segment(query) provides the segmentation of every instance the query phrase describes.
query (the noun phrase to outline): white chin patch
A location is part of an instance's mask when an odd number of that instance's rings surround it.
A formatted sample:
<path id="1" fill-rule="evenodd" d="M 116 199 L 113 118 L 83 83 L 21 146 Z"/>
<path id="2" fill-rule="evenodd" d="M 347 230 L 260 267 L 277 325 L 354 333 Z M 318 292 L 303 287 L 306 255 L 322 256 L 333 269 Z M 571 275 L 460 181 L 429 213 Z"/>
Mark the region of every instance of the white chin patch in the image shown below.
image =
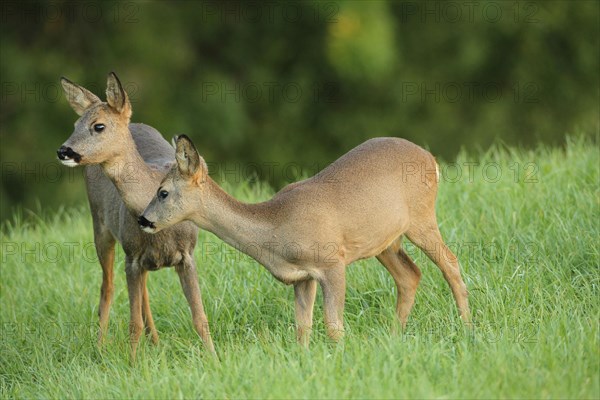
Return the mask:
<path id="1" fill-rule="evenodd" d="M 141 228 L 144 232 L 152 234 L 155 233 L 155 228 L 147 227 L 143 227 Z"/>
<path id="2" fill-rule="evenodd" d="M 63 165 L 70 167 L 74 167 L 79 165 L 75 160 L 71 159 L 63 159 L 65 160 L 60 160 Z"/>

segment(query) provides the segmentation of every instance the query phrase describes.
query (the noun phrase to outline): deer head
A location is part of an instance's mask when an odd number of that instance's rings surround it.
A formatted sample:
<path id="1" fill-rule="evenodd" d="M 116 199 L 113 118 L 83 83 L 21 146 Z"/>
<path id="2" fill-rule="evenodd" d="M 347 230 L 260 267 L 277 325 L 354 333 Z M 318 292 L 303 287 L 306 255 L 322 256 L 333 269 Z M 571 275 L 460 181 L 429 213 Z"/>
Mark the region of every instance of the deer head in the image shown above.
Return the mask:
<path id="1" fill-rule="evenodd" d="M 187 219 L 193 214 L 201 214 L 204 207 L 204 201 L 209 188 L 207 184 L 208 169 L 204 159 L 200 156 L 191 140 L 185 134 L 174 138 L 176 150 L 176 162 L 163 180 L 155 196 L 139 218 L 138 222 L 143 230 L 150 233 L 154 233 Z"/>
<path id="2" fill-rule="evenodd" d="M 129 133 L 128 127 L 132 112 L 131 104 L 127 95 L 115 73 L 111 72 L 108 76 L 106 93 L 107 101 L 103 102 L 95 95 L 86 89 L 74 83 L 63 77 L 61 83 L 68 101 L 73 109 L 80 117 L 74 124 L 74 131 L 68 139 L 57 151 L 57 155 L 60 161 L 65 165 L 72 167 L 79 165 L 101 164 L 118 153 L 119 149 L 126 144 L 126 138 Z"/>

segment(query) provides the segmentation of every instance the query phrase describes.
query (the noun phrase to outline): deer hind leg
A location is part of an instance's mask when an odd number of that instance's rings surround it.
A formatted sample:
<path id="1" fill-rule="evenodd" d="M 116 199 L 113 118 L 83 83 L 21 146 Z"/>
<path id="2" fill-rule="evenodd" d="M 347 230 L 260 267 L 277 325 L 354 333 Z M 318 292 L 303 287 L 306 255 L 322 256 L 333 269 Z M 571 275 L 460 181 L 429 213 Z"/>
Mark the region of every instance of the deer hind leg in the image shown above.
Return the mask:
<path id="1" fill-rule="evenodd" d="M 193 324 L 196 331 L 198 333 L 207 349 L 211 354 L 216 355 L 214 345 L 210 333 L 208 320 L 203 307 L 202 299 L 197 277 L 195 261 L 191 255 L 186 255 L 184 259 L 183 263 L 176 268 L 184 294 L 189 304 L 191 312 Z"/>
<path id="2" fill-rule="evenodd" d="M 297 337 L 298 343 L 308 348 L 312 328 L 313 318 L 313 311 L 316 295 L 317 281 L 313 279 L 299 282 L 294 284 L 295 298 L 295 312 Z"/>
<path id="3" fill-rule="evenodd" d="M 414 224 L 407 233 L 407 237 L 418 247 L 439 267 L 451 289 L 459 311 L 461 318 L 466 324 L 470 324 L 470 312 L 467 299 L 468 295 L 466 286 L 461 276 L 459 263 L 457 258 L 447 246 L 444 242 L 439 231 L 435 217 L 421 224 Z"/>
<path id="4" fill-rule="evenodd" d="M 142 271 L 138 263 L 134 260 L 127 258 L 126 261 L 126 274 L 130 305 L 130 321 L 129 330 L 131 350 L 131 362 L 135 361 L 137 346 L 143 330 L 142 305 L 143 300 Z"/>
<path id="5" fill-rule="evenodd" d="M 114 290 L 113 276 L 115 248 L 115 240 L 108 231 L 101 231 L 96 228 L 94 237 L 97 255 L 102 268 L 103 274 L 98 312 L 99 320 L 98 346 L 102 346 L 105 337 L 107 332 L 110 311 Z"/>
<path id="6" fill-rule="evenodd" d="M 414 303 L 416 291 L 421 278 L 421 272 L 419 269 L 401 247 L 402 235 L 381 253 L 376 257 L 392 276 L 397 287 L 397 292 L 396 314 L 403 330 L 406 328 L 407 320 Z"/>
<path id="7" fill-rule="evenodd" d="M 327 334 L 332 340 L 337 341 L 343 338 L 344 334 L 343 312 L 345 301 L 345 291 L 346 287 L 345 276 L 345 265 L 340 265 L 326 270 L 323 275 L 320 281 L 323 294 L 323 298 L 324 316 Z"/>
<path id="8" fill-rule="evenodd" d="M 147 285 L 148 271 L 144 269 L 141 273 L 141 279 L 142 301 L 142 317 L 144 322 L 146 335 L 150 338 L 153 344 L 158 344 L 159 340 L 158 334 L 154 323 L 149 301 L 149 295 Z"/>

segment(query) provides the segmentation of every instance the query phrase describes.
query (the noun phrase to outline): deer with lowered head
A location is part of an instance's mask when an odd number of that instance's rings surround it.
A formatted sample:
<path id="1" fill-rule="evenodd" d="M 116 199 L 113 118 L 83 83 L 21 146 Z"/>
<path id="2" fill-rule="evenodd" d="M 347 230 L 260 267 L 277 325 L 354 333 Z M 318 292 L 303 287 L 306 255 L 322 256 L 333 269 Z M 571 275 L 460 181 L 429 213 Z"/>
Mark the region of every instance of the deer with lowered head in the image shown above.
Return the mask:
<path id="1" fill-rule="evenodd" d="M 469 325 L 470 317 L 466 287 L 461 277 L 458 260 L 443 241 L 436 222 L 435 204 L 439 175 L 436 161 L 430 153 L 409 141 L 397 138 L 377 138 L 369 140 L 350 151 L 313 177 L 287 186 L 270 200 L 256 204 L 242 203 L 227 194 L 208 176 L 207 165 L 187 136 L 176 137 L 176 162 L 160 184 L 155 196 L 139 219 L 139 224 L 146 232 L 157 233 L 183 220 L 189 220 L 247 254 L 263 265 L 281 282 L 294 285 L 297 339 L 302 344 L 308 347 L 317 283 L 322 287 L 325 324 L 329 338 L 337 340 L 343 336 L 343 311 L 345 299 L 345 267 L 357 260 L 375 256 L 392 275 L 398 290 L 396 311 L 400 324 L 405 328 L 422 273 L 402 248 L 401 242 L 404 235 L 425 253 L 441 270 L 453 293 L 461 318 Z"/>
<path id="2" fill-rule="evenodd" d="M 145 124 L 130 123 L 132 109 L 130 101 L 117 76 L 112 72 L 107 79 L 106 102 L 101 101 L 98 97 L 86 89 L 64 78 L 60 81 L 71 106 L 80 117 L 76 122 L 73 133 L 57 152 L 58 157 L 63 164 L 71 167 L 85 165 L 85 179 L 93 223 L 94 242 L 103 273 L 98 314 L 100 327 L 98 341 L 101 346 L 108 326 L 109 312 L 113 294 L 113 268 L 116 242 L 120 242 L 125 254 L 125 268 L 130 305 L 130 338 L 132 359 L 135 359 L 136 347 L 144 327 L 153 344 L 158 342 L 158 335 L 153 321 L 146 284 L 148 271 L 153 271 L 165 266 L 175 266 L 184 293 L 190 307 L 194 326 L 209 351 L 215 354 L 197 280 L 195 263 L 193 255 L 199 229 L 189 221 L 178 224 L 156 235 L 150 235 L 139 229 L 137 218 L 153 196 L 159 184 L 175 160 L 174 148 L 153 128 Z"/>

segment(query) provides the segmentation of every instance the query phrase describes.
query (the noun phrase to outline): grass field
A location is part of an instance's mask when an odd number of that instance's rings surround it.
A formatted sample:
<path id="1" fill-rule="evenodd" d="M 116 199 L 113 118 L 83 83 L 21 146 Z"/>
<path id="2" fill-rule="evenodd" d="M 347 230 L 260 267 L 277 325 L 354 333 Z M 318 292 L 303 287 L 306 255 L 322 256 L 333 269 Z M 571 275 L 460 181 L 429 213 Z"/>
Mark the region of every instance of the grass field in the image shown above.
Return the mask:
<path id="1" fill-rule="evenodd" d="M 374 259 L 359 261 L 349 267 L 345 316 L 347 335 L 342 344 L 329 343 L 324 333 L 320 292 L 315 309 L 315 327 L 309 352 L 295 345 L 292 287 L 281 285 L 254 261 L 232 250 L 211 234 L 202 231 L 196 253 L 200 285 L 220 363 L 207 356 L 192 326 L 188 308 L 172 268 L 150 273 L 149 286 L 152 308 L 161 340 L 157 347 L 142 339 L 136 365 L 130 367 L 127 337 L 129 313 L 122 252 L 119 248 L 108 342 L 101 353 L 96 346 L 96 327 L 101 271 L 92 246 L 91 220 L 86 208 L 65 210 L 47 215 L 22 213 L 3 226 L 0 295 L 0 397 L 61 398 L 188 398 L 192 397 L 227 398 L 475 398 L 600 398 L 600 260 L 599 249 L 600 191 L 599 152 L 596 141 L 569 138 L 567 147 L 524 151 L 497 147 L 474 158 L 462 155 L 452 164 L 443 164 L 437 210 L 442 234 L 461 260 L 475 323 L 473 331 L 463 330 L 451 293 L 438 268 L 408 243 L 407 249 L 424 273 L 406 333 L 390 334 L 394 313 L 396 289 L 387 271 Z M 240 199 L 251 202 L 267 199 L 273 192 L 263 185 L 242 184 L 225 188 Z"/>

